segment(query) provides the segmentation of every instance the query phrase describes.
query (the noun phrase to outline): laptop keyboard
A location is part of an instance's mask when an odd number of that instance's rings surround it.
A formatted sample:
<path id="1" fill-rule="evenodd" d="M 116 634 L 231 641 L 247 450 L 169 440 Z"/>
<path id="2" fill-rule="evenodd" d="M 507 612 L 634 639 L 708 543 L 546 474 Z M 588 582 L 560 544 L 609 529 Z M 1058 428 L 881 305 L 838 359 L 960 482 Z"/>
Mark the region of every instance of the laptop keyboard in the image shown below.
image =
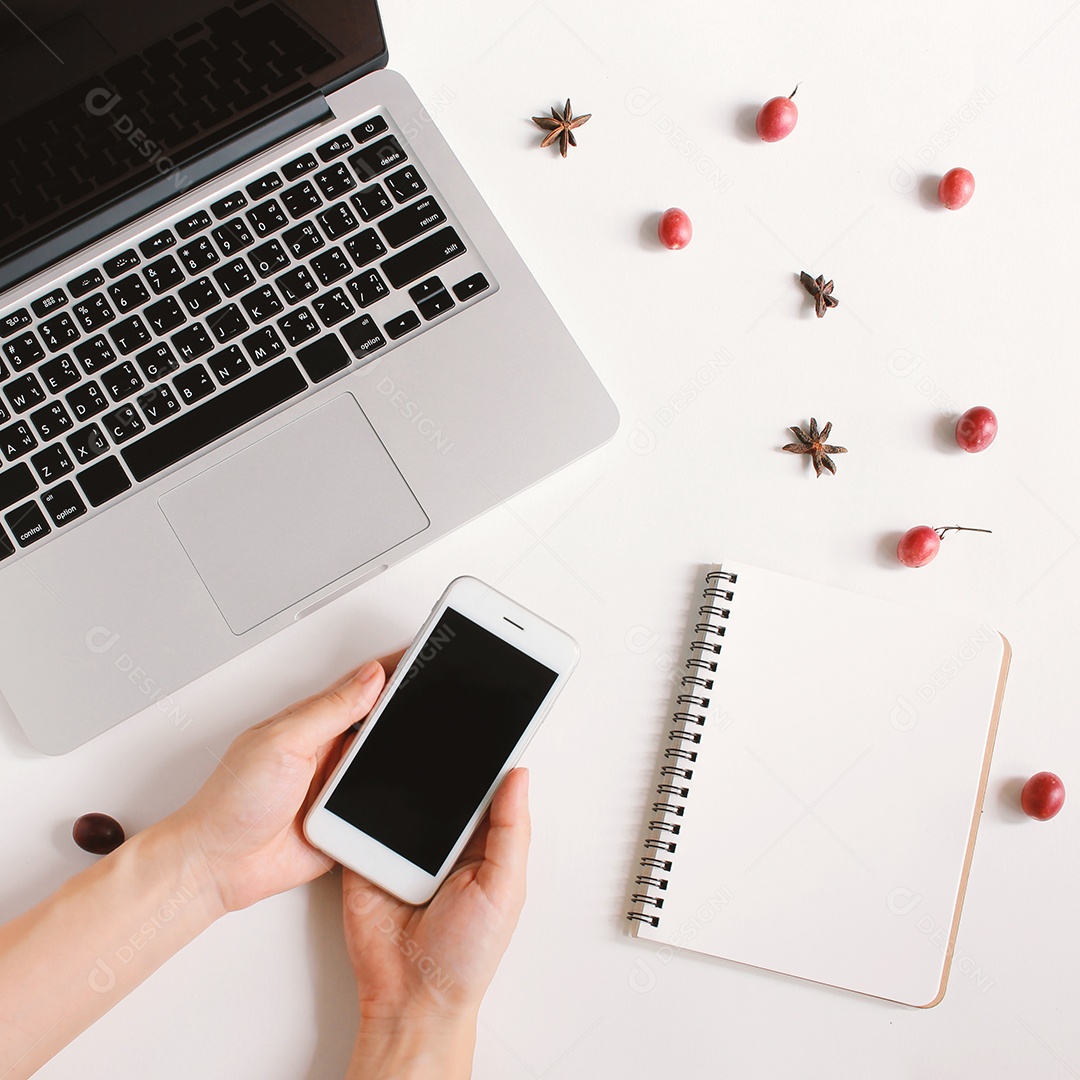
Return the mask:
<path id="1" fill-rule="evenodd" d="M 330 136 L 278 167 L 188 210 L 169 227 L 150 231 L 0 318 L 0 561 L 68 529 L 247 425 L 360 367 L 494 291 L 493 278 L 397 128 L 380 114 Z"/>

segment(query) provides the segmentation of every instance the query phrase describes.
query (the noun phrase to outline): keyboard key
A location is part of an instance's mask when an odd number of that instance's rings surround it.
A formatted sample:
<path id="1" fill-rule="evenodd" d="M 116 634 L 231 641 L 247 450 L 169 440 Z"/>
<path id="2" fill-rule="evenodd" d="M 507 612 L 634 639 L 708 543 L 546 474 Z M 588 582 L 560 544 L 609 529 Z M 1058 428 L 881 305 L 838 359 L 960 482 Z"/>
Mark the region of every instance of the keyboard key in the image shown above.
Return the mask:
<path id="1" fill-rule="evenodd" d="M 289 345 L 295 347 L 308 340 L 320 332 L 320 328 L 308 308 L 302 307 L 295 310 L 283 318 L 278 320 L 277 324 Z"/>
<path id="2" fill-rule="evenodd" d="M 351 201 L 364 221 L 370 221 L 393 208 L 393 204 L 380 184 L 375 184 L 361 190 L 361 191 L 351 197 Z"/>
<path id="3" fill-rule="evenodd" d="M 354 143 L 347 135 L 343 134 L 317 148 L 316 152 L 323 162 L 328 162 L 354 148 Z"/>
<path id="4" fill-rule="evenodd" d="M 87 507 L 78 493 L 73 483 L 67 481 L 42 494 L 42 504 L 55 525 L 59 528 L 84 515 L 87 511 Z"/>
<path id="5" fill-rule="evenodd" d="M 450 310 L 456 305 L 448 292 L 444 290 L 416 304 L 424 320 L 430 321 Z"/>
<path id="6" fill-rule="evenodd" d="M 114 326 L 108 333 L 121 355 L 127 355 L 151 341 L 151 336 L 145 324 L 139 315 L 134 315 Z"/>
<path id="7" fill-rule="evenodd" d="M 77 299 L 93 291 L 104 283 L 104 278 L 100 271 L 93 269 L 68 282 L 67 286 L 73 298 Z"/>
<path id="8" fill-rule="evenodd" d="M 342 345 L 336 334 L 327 334 L 315 342 L 298 351 L 297 356 L 312 382 L 318 383 L 349 366 L 353 359 Z"/>
<path id="9" fill-rule="evenodd" d="M 249 357 L 258 366 L 265 364 L 285 351 L 285 345 L 276 331 L 273 327 L 265 327 L 243 339 L 242 344 Z"/>
<path id="10" fill-rule="evenodd" d="M 387 177 L 385 182 L 397 202 L 404 203 L 425 191 L 428 187 L 417 171 L 414 166 L 410 165 Z"/>
<path id="11" fill-rule="evenodd" d="M 325 241 L 313 223 L 309 221 L 287 231 L 282 235 L 282 239 L 294 258 L 301 259 L 325 245 Z"/>
<path id="12" fill-rule="evenodd" d="M 289 224 L 290 221 L 275 198 L 248 211 L 246 216 L 256 236 L 261 237 L 269 235 Z"/>
<path id="13" fill-rule="evenodd" d="M 44 484 L 48 484 L 73 471 L 74 465 L 66 449 L 62 443 L 56 443 L 31 457 L 31 463 Z M 16 469 L 25 469 L 26 465 L 18 465 Z M 0 508 L 4 507 L 0 497 Z M 0 474 L 1 482 L 4 474 Z M 30 494 L 29 490 L 24 494 Z"/>
<path id="14" fill-rule="evenodd" d="M 287 183 L 319 167 L 318 162 L 312 154 L 308 153 L 282 167 L 281 172 Z"/>
<path id="15" fill-rule="evenodd" d="M 374 229 L 367 229 L 345 242 L 346 249 L 358 267 L 363 267 L 387 253 L 387 249 L 382 243 Z"/>
<path id="16" fill-rule="evenodd" d="M 54 401 L 43 408 L 38 410 L 30 415 L 30 419 L 42 442 L 47 442 L 72 428 L 74 424 L 62 402 Z"/>
<path id="17" fill-rule="evenodd" d="M 155 294 L 160 295 L 185 281 L 184 273 L 177 261 L 172 255 L 167 255 L 144 268 L 143 274 Z"/>
<path id="18" fill-rule="evenodd" d="M 226 297 L 232 297 L 255 283 L 255 278 L 244 259 L 239 258 L 234 260 L 222 268 L 213 272 L 213 276 Z"/>
<path id="19" fill-rule="evenodd" d="M 327 286 L 351 273 L 352 267 L 340 247 L 335 247 L 325 253 L 311 259 L 310 266 L 322 285 Z"/>
<path id="20" fill-rule="evenodd" d="M 102 391 L 96 382 L 87 382 L 77 390 L 72 390 L 65 399 L 73 417 L 80 423 L 105 411 L 109 406 Z"/>
<path id="21" fill-rule="evenodd" d="M 54 311 L 68 304 L 68 296 L 62 288 L 58 288 L 34 301 L 31 305 L 34 314 L 39 318 L 44 318 Z"/>
<path id="22" fill-rule="evenodd" d="M 21 420 L 0 431 L 0 451 L 8 461 L 14 461 L 38 447 L 38 443 L 26 421 Z"/>
<path id="23" fill-rule="evenodd" d="M 348 286 L 360 307 L 366 308 L 388 294 L 389 290 L 385 282 L 376 270 L 371 269 L 348 281 Z"/>
<path id="24" fill-rule="evenodd" d="M 76 346 L 73 350 L 74 355 L 80 362 L 86 374 L 91 375 L 112 363 L 116 358 L 116 354 L 104 336 L 100 335 Z"/>
<path id="25" fill-rule="evenodd" d="M 108 452 L 108 443 L 96 422 L 81 429 L 73 435 L 67 437 L 66 441 L 77 465 L 83 465 L 99 457 Z"/>
<path id="26" fill-rule="evenodd" d="M 0 400 L 0 423 L 5 423 L 10 419 L 11 415 L 5 405 Z"/>
<path id="27" fill-rule="evenodd" d="M 42 365 L 38 373 L 50 393 L 56 394 L 70 387 L 80 380 L 81 374 L 70 356 L 64 354 L 53 359 Z"/>
<path id="28" fill-rule="evenodd" d="M 348 158 L 350 164 L 362 181 L 371 179 L 405 162 L 407 155 L 393 135 L 387 135 Z"/>
<path id="29" fill-rule="evenodd" d="M 202 236 L 180 248 L 177 253 L 178 258 L 189 274 L 194 275 L 208 267 L 220 261 L 220 257 L 211 242 L 209 236 Z"/>
<path id="30" fill-rule="evenodd" d="M 176 223 L 175 230 L 181 239 L 186 239 L 211 226 L 212 222 L 209 214 L 205 211 L 199 211 L 181 221 Z"/>
<path id="31" fill-rule="evenodd" d="M 410 310 L 385 324 L 385 330 L 391 339 L 395 340 L 405 335 L 420 325 L 420 320 L 416 313 Z"/>
<path id="32" fill-rule="evenodd" d="M 352 134 L 358 143 L 363 143 L 388 130 L 386 120 L 381 116 L 376 116 L 362 124 L 352 130 Z"/>
<path id="33" fill-rule="evenodd" d="M 156 335 L 163 336 L 184 323 L 187 317 L 176 298 L 171 295 L 145 309 L 143 315 Z"/>
<path id="34" fill-rule="evenodd" d="M 164 342 L 159 342 L 136 356 L 136 361 L 146 381 L 150 383 L 155 382 L 177 370 L 180 365 L 169 345 Z"/>
<path id="35" fill-rule="evenodd" d="M 214 287 L 209 277 L 205 276 L 179 290 L 178 295 L 192 316 L 198 316 L 221 303 L 223 299 Z"/>
<path id="36" fill-rule="evenodd" d="M 251 366 L 238 345 L 234 345 L 214 355 L 208 362 L 211 370 L 221 386 L 225 386 L 237 380 L 250 372 Z"/>
<path id="37" fill-rule="evenodd" d="M 45 400 L 46 394 L 36 376 L 31 373 L 12 381 L 4 387 L 4 394 L 16 414 L 24 413 Z"/>
<path id="38" fill-rule="evenodd" d="M 114 443 L 118 445 L 141 433 L 145 430 L 145 424 L 134 406 L 129 404 L 103 416 L 101 421 Z"/>
<path id="39" fill-rule="evenodd" d="M 52 531 L 41 508 L 34 502 L 29 502 L 5 515 L 5 520 L 19 546 L 25 548 L 42 539 Z"/>
<path id="40" fill-rule="evenodd" d="M 242 298 L 241 302 L 253 323 L 258 324 L 263 322 L 284 310 L 284 306 L 271 285 L 265 285 Z"/>
<path id="41" fill-rule="evenodd" d="M 423 281 L 409 289 L 409 295 L 413 302 L 418 304 L 441 292 L 445 291 L 445 286 L 439 277 L 434 276 Z"/>
<path id="42" fill-rule="evenodd" d="M 76 421 L 81 422 L 97 415 L 106 409 L 108 404 L 98 384 L 92 381 L 81 386 L 67 395 L 65 399 Z"/>
<path id="43" fill-rule="evenodd" d="M 144 387 L 144 383 L 132 361 L 124 361 L 100 376 L 101 383 L 114 402 L 119 402 Z"/>
<path id="44" fill-rule="evenodd" d="M 483 273 L 477 273 L 455 285 L 453 290 L 458 299 L 463 302 L 489 288 L 489 283 Z"/>
<path id="45" fill-rule="evenodd" d="M 186 363 L 198 358 L 212 351 L 214 345 L 205 328 L 199 322 L 177 333 L 170 339 L 180 359 Z"/>
<path id="46" fill-rule="evenodd" d="M 114 279 L 130 271 L 140 264 L 140 257 L 134 249 L 130 249 L 108 260 L 104 264 L 105 273 L 110 279 Z"/>
<path id="47" fill-rule="evenodd" d="M 173 385 L 185 403 L 190 404 L 200 400 L 213 392 L 217 388 L 203 365 L 197 364 L 173 379 Z"/>
<path id="48" fill-rule="evenodd" d="M 445 223 L 446 217 L 433 197 L 429 196 L 386 218 L 380 223 L 380 227 L 388 243 L 394 248 L 400 247 L 432 228 Z"/>
<path id="49" fill-rule="evenodd" d="M 81 301 L 74 306 L 73 313 L 85 332 L 92 333 L 101 327 L 114 320 L 116 316 L 104 293 L 98 293 L 93 296 Z"/>
<path id="50" fill-rule="evenodd" d="M 139 244 L 140 251 L 145 258 L 152 258 L 164 251 L 175 246 L 177 241 L 171 230 L 165 229 Z"/>
<path id="51" fill-rule="evenodd" d="M 354 309 L 343 289 L 339 287 L 315 299 L 311 305 L 317 315 L 326 327 L 330 327 L 343 320 L 354 313 Z"/>
<path id="52" fill-rule="evenodd" d="M 284 249 L 278 240 L 272 240 L 257 248 L 253 249 L 249 256 L 259 276 L 264 279 L 273 275 L 290 265 L 290 260 Z"/>
<path id="53" fill-rule="evenodd" d="M 230 304 L 209 316 L 206 321 L 211 332 L 218 343 L 223 344 L 231 340 L 247 330 L 249 325 L 236 304 Z"/>
<path id="54" fill-rule="evenodd" d="M 4 530 L 0 530 L 0 562 L 14 555 L 16 549 Z"/>
<path id="55" fill-rule="evenodd" d="M 28 309 L 23 308 L 4 317 L 0 322 L 0 338 L 7 338 L 21 329 L 29 325 L 32 320 Z"/>
<path id="56" fill-rule="evenodd" d="M 76 479 L 91 506 L 97 507 L 118 496 L 131 487 L 131 483 L 116 457 L 110 457 L 77 474 Z"/>
<path id="57" fill-rule="evenodd" d="M 346 343 L 356 358 L 361 359 L 369 356 L 387 344 L 371 316 L 365 314 L 358 319 L 344 325 L 341 329 L 341 333 Z"/>
<path id="58" fill-rule="evenodd" d="M 50 352 L 55 353 L 69 346 L 80 337 L 80 332 L 69 312 L 63 312 L 38 325 L 38 329 L 42 339 Z"/>
<path id="59" fill-rule="evenodd" d="M 253 200 L 257 200 L 274 191 L 282 187 L 283 183 L 280 177 L 275 173 L 271 173 L 267 175 L 247 186 L 246 190 L 249 196 Z"/>
<path id="60" fill-rule="evenodd" d="M 294 360 L 286 358 L 260 371 L 231 389 L 217 394 L 201 405 L 183 412 L 172 421 L 124 448 L 122 456 L 138 482 L 144 481 L 275 408 L 306 389 L 307 385 Z"/>
<path id="61" fill-rule="evenodd" d="M 412 246 L 384 261 L 381 266 L 392 286 L 399 289 L 464 253 L 467 249 L 454 229 L 447 227 L 425 237 Z"/>
<path id="62" fill-rule="evenodd" d="M 305 181 L 283 192 L 281 200 L 291 216 L 295 219 L 300 219 L 308 215 L 323 204 L 323 202 L 311 181 Z"/>
<path id="63" fill-rule="evenodd" d="M 125 315 L 148 301 L 150 297 L 140 278 L 133 274 L 110 286 L 108 291 L 118 312 Z"/>
<path id="64" fill-rule="evenodd" d="M 254 238 L 243 219 L 238 217 L 212 231 L 212 236 L 226 257 L 233 255 L 254 243 Z"/>
<path id="65" fill-rule="evenodd" d="M 26 463 L 21 463 L 11 468 L 0 471 L 0 510 L 6 509 L 33 494 L 38 489 L 38 484 Z"/>
<path id="66" fill-rule="evenodd" d="M 278 277 L 275 282 L 289 306 L 297 303 L 318 291 L 319 287 L 306 268 L 301 266 Z M 281 309 L 280 305 L 270 314 L 276 314 Z"/>
<path id="67" fill-rule="evenodd" d="M 169 386 L 164 384 L 139 396 L 137 400 L 139 405 L 150 424 L 155 425 L 177 413 L 181 407 Z"/>
<path id="68" fill-rule="evenodd" d="M 338 164 L 316 175 L 315 179 L 326 201 L 333 201 L 357 186 L 344 162 Z"/>
<path id="69" fill-rule="evenodd" d="M 21 370 L 44 358 L 46 354 L 42 346 L 33 331 L 29 331 L 7 342 L 3 347 L 4 354 L 14 370 Z"/>
<path id="70" fill-rule="evenodd" d="M 332 242 L 360 227 L 359 223 L 349 209 L 347 204 L 342 202 L 317 215 L 317 221 Z"/>
<path id="71" fill-rule="evenodd" d="M 236 191 L 213 203 L 209 209 L 218 220 L 223 220 L 231 215 L 248 206 L 248 199 L 242 192 Z"/>

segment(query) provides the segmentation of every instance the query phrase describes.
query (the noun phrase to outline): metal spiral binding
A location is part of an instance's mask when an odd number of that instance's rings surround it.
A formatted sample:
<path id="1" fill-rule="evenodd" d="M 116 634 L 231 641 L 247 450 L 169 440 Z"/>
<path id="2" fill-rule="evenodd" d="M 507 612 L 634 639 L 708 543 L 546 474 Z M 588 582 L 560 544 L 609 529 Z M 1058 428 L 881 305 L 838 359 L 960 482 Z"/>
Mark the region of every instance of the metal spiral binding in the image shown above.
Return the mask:
<path id="1" fill-rule="evenodd" d="M 698 752 L 694 747 L 701 743 L 703 732 L 692 729 L 705 727 L 714 681 L 710 676 L 717 671 L 716 656 L 721 652 L 726 628 L 716 620 L 729 620 L 731 609 L 723 605 L 734 600 L 734 589 L 720 587 L 717 583 L 736 584 L 738 574 L 717 570 L 706 574 L 702 598 L 704 602 L 698 609 L 685 666 L 688 674 L 682 676 L 671 728 L 667 733 L 668 742 L 655 791 L 661 798 L 652 803 L 652 813 L 639 866 L 644 872 L 636 875 L 634 884 L 646 890 L 632 893 L 631 900 L 640 909 L 626 913 L 627 920 L 658 926 L 665 897 L 655 894 L 667 891 L 673 860 L 663 856 L 676 854 L 681 826 L 677 820 L 684 817 Z"/>

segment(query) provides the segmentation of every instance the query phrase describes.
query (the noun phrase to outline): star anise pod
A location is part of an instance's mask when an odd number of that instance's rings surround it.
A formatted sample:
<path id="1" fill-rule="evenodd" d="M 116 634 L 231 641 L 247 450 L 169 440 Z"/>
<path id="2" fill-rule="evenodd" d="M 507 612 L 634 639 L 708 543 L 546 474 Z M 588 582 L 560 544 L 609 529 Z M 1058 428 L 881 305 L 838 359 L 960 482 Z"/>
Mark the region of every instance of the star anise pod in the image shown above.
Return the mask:
<path id="1" fill-rule="evenodd" d="M 827 308 L 832 308 L 838 306 L 838 301 L 832 294 L 834 284 L 832 280 L 825 282 L 822 274 L 815 279 L 803 270 L 800 275 L 801 284 L 815 301 L 815 310 L 818 318 L 822 318 Z"/>
<path id="2" fill-rule="evenodd" d="M 796 426 L 790 428 L 800 442 L 785 445 L 782 450 L 794 453 L 811 455 L 816 476 L 820 477 L 823 469 L 827 469 L 830 473 L 835 474 L 836 466 L 829 455 L 848 452 L 846 448 L 825 443 L 831 431 L 832 426 L 831 422 L 825 424 L 824 428 L 819 432 L 816 419 L 812 417 L 810 421 L 809 433 Z"/>
<path id="3" fill-rule="evenodd" d="M 561 156 L 566 158 L 568 147 L 578 145 L 572 130 L 581 126 L 591 118 L 591 113 L 574 118 L 572 111 L 570 99 L 568 98 L 562 113 L 552 107 L 551 117 L 532 117 L 533 122 L 548 132 L 540 144 L 541 148 L 546 148 L 558 138 Z"/>

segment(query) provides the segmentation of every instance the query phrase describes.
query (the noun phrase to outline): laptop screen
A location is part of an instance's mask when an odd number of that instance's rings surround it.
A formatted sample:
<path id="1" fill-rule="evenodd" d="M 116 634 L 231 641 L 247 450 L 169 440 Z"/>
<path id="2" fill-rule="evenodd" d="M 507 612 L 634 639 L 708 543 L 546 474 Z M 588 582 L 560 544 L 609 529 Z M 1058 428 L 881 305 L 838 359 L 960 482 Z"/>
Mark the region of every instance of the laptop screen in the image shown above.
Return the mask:
<path id="1" fill-rule="evenodd" d="M 4 0 L 0 12 L 0 265 L 98 208 L 150 181 L 182 174 L 183 165 L 222 140 L 317 90 L 330 90 L 385 63 L 386 51 L 376 0 L 80 0 Z"/>

